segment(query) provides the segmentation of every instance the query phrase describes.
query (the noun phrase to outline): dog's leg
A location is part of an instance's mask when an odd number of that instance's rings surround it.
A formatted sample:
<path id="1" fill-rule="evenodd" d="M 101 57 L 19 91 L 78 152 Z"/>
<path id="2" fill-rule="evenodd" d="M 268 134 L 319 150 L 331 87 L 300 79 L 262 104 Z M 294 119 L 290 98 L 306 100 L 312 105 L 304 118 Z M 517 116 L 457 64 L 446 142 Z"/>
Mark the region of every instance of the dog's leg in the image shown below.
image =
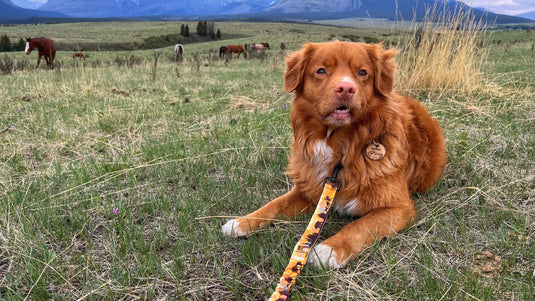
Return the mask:
<path id="1" fill-rule="evenodd" d="M 292 217 L 300 214 L 309 212 L 313 209 L 313 205 L 307 200 L 299 190 L 294 187 L 291 191 L 282 196 L 271 201 L 259 209 L 241 218 L 229 220 L 222 228 L 223 234 L 233 237 L 239 237 L 244 236 L 257 229 L 262 228 L 272 223 L 275 218 L 282 217 Z"/>
<path id="2" fill-rule="evenodd" d="M 354 257 L 365 248 L 372 244 L 376 240 L 385 237 L 391 236 L 408 227 L 409 224 L 414 221 L 416 214 L 413 201 L 408 199 L 405 206 L 393 208 L 385 208 L 373 210 L 364 216 L 354 221 L 347 225 L 340 231 L 320 244 L 314 247 L 307 260 L 317 266 L 322 266 L 332 268 L 343 268 L 349 260 Z"/>

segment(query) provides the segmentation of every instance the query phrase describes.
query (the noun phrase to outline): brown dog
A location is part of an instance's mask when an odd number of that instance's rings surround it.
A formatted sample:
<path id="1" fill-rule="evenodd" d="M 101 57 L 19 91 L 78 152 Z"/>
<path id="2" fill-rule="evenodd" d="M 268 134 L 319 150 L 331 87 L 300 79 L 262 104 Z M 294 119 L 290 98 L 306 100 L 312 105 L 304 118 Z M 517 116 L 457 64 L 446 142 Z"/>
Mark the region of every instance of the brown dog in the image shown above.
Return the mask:
<path id="1" fill-rule="evenodd" d="M 309 257 L 309 262 L 334 268 L 341 268 L 353 257 L 377 239 L 394 234 L 407 227 L 416 216 L 414 203 L 410 196 L 411 192 L 426 191 L 437 182 L 446 162 L 445 143 L 437 121 L 431 118 L 425 107 L 415 100 L 400 96 L 393 91 L 395 65 L 393 59 L 397 51 L 383 49 L 381 45 L 343 42 L 310 43 L 287 59 L 287 69 L 284 75 L 284 89 L 288 92 L 296 91 L 291 110 L 291 122 L 294 133 L 287 172 L 295 184 L 292 190 L 245 217 L 228 221 L 222 228 L 223 233 L 229 236 L 243 236 L 270 223 L 274 219 L 281 216 L 289 217 L 313 211 L 321 195 L 324 178 L 330 176 L 339 162 L 343 167 L 337 175 L 343 185 L 335 198 L 333 207 L 337 212 L 359 218 L 347 225 L 336 234 L 315 247 Z"/>

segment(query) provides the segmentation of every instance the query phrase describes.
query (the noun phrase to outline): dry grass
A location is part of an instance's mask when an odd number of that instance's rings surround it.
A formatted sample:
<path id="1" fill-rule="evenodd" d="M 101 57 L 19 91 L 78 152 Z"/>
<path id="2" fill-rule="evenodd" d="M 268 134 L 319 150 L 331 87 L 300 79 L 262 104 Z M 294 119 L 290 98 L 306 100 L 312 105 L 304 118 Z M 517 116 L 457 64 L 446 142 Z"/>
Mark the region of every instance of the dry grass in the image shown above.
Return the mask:
<path id="1" fill-rule="evenodd" d="M 423 92 L 440 94 L 445 93 L 454 93 L 468 95 L 482 88 L 483 82 L 481 68 L 486 58 L 485 50 L 482 38 L 485 32 L 485 24 L 472 18 L 469 10 L 459 9 L 451 14 L 447 14 L 440 10 L 437 5 L 428 11 L 425 22 L 419 23 L 413 22 L 412 29 L 404 33 L 402 37 L 397 43 L 397 47 L 402 49 L 402 55 L 398 59 L 398 79 L 397 86 L 399 91 L 403 93 L 419 94 Z"/>

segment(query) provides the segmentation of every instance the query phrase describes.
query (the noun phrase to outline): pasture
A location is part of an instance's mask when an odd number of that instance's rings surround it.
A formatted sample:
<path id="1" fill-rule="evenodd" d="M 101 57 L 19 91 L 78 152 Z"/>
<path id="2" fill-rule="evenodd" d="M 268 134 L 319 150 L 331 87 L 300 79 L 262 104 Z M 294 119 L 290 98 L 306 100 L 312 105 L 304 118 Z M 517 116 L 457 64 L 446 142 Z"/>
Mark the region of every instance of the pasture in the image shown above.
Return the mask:
<path id="1" fill-rule="evenodd" d="M 55 70 L 35 69 L 36 53 L 0 53 L 0 59 L 22 67 L 0 77 L 0 300 L 264 300 L 273 291 L 297 240 L 308 223 L 309 215 L 292 222 L 281 221 L 244 239 L 230 239 L 220 234 L 220 226 L 228 219 L 248 213 L 290 189 L 291 181 L 284 175 L 291 135 L 288 115 L 292 97 L 281 89 L 285 55 L 307 41 L 374 39 L 381 41 L 398 40 L 400 32 L 373 26 L 368 29 L 323 26 L 308 24 L 217 22 L 224 40 L 184 45 L 184 62 L 175 63 L 173 47 L 134 51 L 86 51 L 86 61 L 72 59 L 73 51 L 57 51 Z M 451 77 L 471 78 L 470 88 L 424 88 L 409 80 L 404 51 L 398 56 L 397 89 L 425 102 L 432 116 L 439 120 L 447 141 L 448 165 L 438 185 L 427 194 L 416 195 L 419 217 L 413 226 L 394 237 L 374 244 L 341 270 L 322 270 L 306 265 L 294 288 L 291 300 L 535 300 L 535 57 L 533 50 L 534 31 L 481 33 L 482 45 L 468 55 L 476 57 L 476 67 L 464 72 L 451 70 Z M 0 35 L 7 34 L 11 38 L 46 36 L 60 43 L 132 43 L 152 36 L 180 32 L 181 22 L 114 22 L 0 27 Z M 268 41 L 273 49 L 244 59 L 219 60 L 219 46 Z M 338 231 L 349 219 L 332 212 L 328 218 L 320 240 Z M 280 42 L 286 42 L 286 53 L 279 49 Z"/>

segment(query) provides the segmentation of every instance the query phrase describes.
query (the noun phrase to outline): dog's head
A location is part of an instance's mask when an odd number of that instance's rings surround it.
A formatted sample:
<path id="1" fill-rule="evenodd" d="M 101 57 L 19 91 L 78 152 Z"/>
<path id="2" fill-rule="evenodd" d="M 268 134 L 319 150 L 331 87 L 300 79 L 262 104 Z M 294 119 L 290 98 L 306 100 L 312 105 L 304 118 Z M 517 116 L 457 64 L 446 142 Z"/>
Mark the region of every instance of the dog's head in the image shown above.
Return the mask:
<path id="1" fill-rule="evenodd" d="M 351 43 L 335 41 L 324 43 L 309 43 L 301 50 L 288 57 L 286 61 L 287 67 L 284 77 L 284 88 L 286 92 L 296 91 L 296 100 L 308 102 L 306 105 L 317 114 L 324 124 L 333 127 L 345 126 L 360 118 L 380 102 L 389 96 L 393 89 L 394 73 L 395 66 L 393 58 L 398 52 L 394 50 L 385 50 L 378 44 Z"/>

